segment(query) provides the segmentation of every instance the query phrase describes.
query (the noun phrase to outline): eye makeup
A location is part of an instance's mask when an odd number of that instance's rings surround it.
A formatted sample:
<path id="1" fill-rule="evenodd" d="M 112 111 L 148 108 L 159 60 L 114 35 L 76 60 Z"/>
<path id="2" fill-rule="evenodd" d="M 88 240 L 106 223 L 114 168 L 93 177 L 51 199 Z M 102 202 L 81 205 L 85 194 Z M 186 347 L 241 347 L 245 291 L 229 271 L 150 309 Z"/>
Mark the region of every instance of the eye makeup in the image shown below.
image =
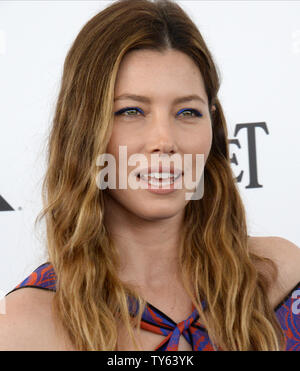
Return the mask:
<path id="1" fill-rule="evenodd" d="M 190 108 L 186 108 L 181 110 L 176 114 L 178 115 L 183 112 L 188 111 L 189 111 L 195 114 L 197 118 L 198 117 L 202 117 L 203 116 L 198 110 Z"/>
<path id="2" fill-rule="evenodd" d="M 143 111 L 140 109 L 136 107 L 127 107 L 125 108 L 124 108 L 116 112 L 115 113 L 116 116 L 121 115 L 125 112 L 130 111 L 138 111 L 143 114 Z"/>
<path id="3" fill-rule="evenodd" d="M 126 107 L 114 113 L 117 116 L 121 115 L 126 112 L 129 111 L 137 111 L 143 114 L 143 111 L 140 109 L 136 107 Z M 186 111 L 188 112 L 192 112 L 195 116 L 195 117 L 202 117 L 203 115 L 198 110 L 190 108 L 186 108 L 181 110 L 177 113 L 177 115 L 181 114 L 181 113 Z M 194 116 L 190 116 L 190 117 L 194 117 Z M 133 115 L 128 115 L 131 116 Z"/>

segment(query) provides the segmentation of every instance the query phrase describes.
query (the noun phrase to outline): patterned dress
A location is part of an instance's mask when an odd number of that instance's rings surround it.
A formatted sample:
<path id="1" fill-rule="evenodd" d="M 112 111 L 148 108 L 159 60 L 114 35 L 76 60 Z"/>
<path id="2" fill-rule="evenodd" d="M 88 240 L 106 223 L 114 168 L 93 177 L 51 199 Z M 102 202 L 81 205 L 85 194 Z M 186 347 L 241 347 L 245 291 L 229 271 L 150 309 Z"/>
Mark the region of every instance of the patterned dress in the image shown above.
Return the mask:
<path id="1" fill-rule="evenodd" d="M 193 351 L 213 351 L 216 349 L 213 345 L 204 326 L 199 321 L 199 316 L 196 308 L 193 306 L 191 315 L 185 320 L 177 324 L 170 318 L 151 304 L 147 303 L 142 316 L 141 327 L 142 329 L 165 336 L 164 340 L 153 350 L 162 351 L 177 351 L 181 334 L 191 346 Z M 289 293 L 275 309 L 275 313 L 285 335 L 286 345 L 286 351 L 300 351 L 300 281 Z M 10 292 L 7 295 L 16 290 L 27 287 L 31 287 L 55 291 L 56 289 L 56 277 L 52 264 L 47 262 L 36 269 L 32 273 Z M 137 306 L 132 306 L 131 298 L 129 301 L 129 310 L 132 315 L 136 314 L 132 308 L 138 309 Z"/>

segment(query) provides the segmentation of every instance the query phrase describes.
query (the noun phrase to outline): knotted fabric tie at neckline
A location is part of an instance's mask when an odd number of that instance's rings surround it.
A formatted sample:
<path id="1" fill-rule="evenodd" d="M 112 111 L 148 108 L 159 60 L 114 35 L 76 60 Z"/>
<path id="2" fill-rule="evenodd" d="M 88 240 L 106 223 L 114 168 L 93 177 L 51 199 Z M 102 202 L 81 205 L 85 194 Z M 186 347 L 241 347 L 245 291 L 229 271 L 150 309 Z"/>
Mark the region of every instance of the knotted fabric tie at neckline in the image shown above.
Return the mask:
<path id="1" fill-rule="evenodd" d="M 157 346 L 155 350 L 159 350 L 178 351 L 180 336 L 183 335 L 186 341 L 193 347 L 193 335 L 192 335 L 199 326 L 196 322 L 199 318 L 199 314 L 193 303 L 192 308 L 192 314 L 187 319 L 177 323 L 151 304 L 147 302 L 145 309 L 142 315 L 141 324 L 142 329 L 165 336 L 165 339 Z M 138 308 L 138 303 L 130 297 L 129 304 L 129 309 L 132 315 L 136 315 Z M 133 310 L 133 303 L 136 302 L 136 306 Z"/>

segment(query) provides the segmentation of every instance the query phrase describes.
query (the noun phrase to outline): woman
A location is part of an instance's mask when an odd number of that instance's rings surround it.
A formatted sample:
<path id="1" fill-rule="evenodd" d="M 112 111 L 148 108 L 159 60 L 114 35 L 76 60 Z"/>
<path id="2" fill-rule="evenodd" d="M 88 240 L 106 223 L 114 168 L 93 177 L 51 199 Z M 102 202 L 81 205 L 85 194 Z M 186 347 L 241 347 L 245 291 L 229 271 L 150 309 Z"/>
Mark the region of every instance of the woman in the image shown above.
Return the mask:
<path id="1" fill-rule="evenodd" d="M 294 311 L 296 290 L 300 288 L 300 250 L 292 243 L 279 237 L 257 238 L 247 236 L 246 215 L 229 162 L 226 121 L 218 97 L 219 79 L 213 59 L 198 29 L 185 12 L 173 1 L 125 0 L 115 2 L 93 17 L 80 31 L 65 60 L 63 76 L 48 148 L 48 166 L 44 184 L 44 209 L 38 219 L 46 218 L 49 261 L 41 266 L 6 296 L 7 315 L 0 319 L 0 345 L 2 349 L 153 350 L 300 350 L 300 333 L 299 315 Z M 116 168 L 128 173 L 137 167 L 122 163 L 119 154 L 120 146 L 126 146 L 128 156 L 142 153 L 148 161 L 155 153 L 162 159 L 178 154 L 182 159 L 185 154 L 202 154 L 204 159 L 204 192 L 201 198 L 185 199 L 187 186 L 168 192 L 158 194 L 154 171 L 161 175 L 162 169 L 147 168 L 148 181 L 141 172 L 136 177 L 150 185 L 148 189 L 116 188 L 100 189 L 98 181 L 99 169 L 96 160 L 100 154 L 111 154 L 116 160 Z M 293 318 L 293 328 L 286 324 L 286 318 Z M 167 173 L 170 184 L 173 174 Z M 197 170 L 193 159 L 192 170 Z M 179 173 L 182 180 L 187 175 Z"/>

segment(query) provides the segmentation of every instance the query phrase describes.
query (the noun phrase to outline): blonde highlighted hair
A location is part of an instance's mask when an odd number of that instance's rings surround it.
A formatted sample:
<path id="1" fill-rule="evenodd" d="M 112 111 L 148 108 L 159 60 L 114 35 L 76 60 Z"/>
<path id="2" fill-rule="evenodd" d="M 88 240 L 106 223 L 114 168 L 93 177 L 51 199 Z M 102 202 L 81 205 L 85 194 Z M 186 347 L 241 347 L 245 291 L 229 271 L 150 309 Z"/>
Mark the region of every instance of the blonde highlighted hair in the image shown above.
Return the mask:
<path id="1" fill-rule="evenodd" d="M 118 350 L 118 323 L 124 325 L 139 350 L 133 331 L 139 326 L 145 302 L 132 287 L 121 282 L 116 273 L 120 263 L 116 247 L 104 223 L 104 195 L 95 182 L 99 169 L 96 162 L 98 155 L 106 152 L 113 124 L 113 110 L 114 88 L 119 67 L 124 55 L 132 50 L 145 49 L 160 51 L 175 49 L 191 57 L 202 73 L 209 104 L 213 133 L 212 147 L 205 166 L 204 186 L 205 191 L 202 199 L 190 201 L 186 206 L 182 239 L 179 250 L 182 278 L 186 289 L 198 311 L 211 339 L 219 350 L 278 350 L 284 347 L 284 335 L 267 298 L 269 279 L 256 269 L 256 263 L 267 264 L 276 270 L 273 262 L 255 255 L 249 251 L 245 211 L 230 165 L 226 122 L 218 96 L 220 81 L 214 60 L 195 24 L 178 4 L 170 0 L 120 0 L 112 3 L 87 22 L 79 33 L 66 56 L 60 90 L 47 147 L 47 168 L 43 185 L 43 209 L 38 216 L 36 222 L 45 218 L 47 231 L 47 246 L 49 257 L 57 276 L 57 287 L 54 299 L 55 311 L 77 350 Z M 137 317 L 130 317 L 128 310 L 128 295 L 136 299 L 140 309 Z M 202 309 L 201 300 L 206 302 L 206 307 Z"/>

